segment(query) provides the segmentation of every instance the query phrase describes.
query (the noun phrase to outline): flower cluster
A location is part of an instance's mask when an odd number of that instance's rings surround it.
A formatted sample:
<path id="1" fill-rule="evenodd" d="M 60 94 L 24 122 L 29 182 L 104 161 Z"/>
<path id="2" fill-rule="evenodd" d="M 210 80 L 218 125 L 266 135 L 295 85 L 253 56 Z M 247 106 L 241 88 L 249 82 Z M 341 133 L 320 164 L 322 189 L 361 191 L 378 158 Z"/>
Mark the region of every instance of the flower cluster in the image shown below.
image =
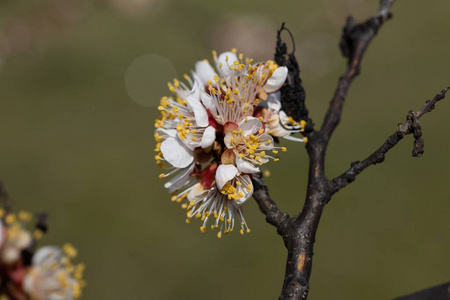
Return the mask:
<path id="1" fill-rule="evenodd" d="M 159 178 L 170 178 L 164 185 L 172 195 L 172 201 L 182 202 L 182 208 L 187 210 L 187 224 L 193 218 L 199 219 L 203 222 L 200 230 L 204 233 L 209 222 L 212 218 L 211 229 L 219 228 L 217 236 L 234 231 L 236 218 L 239 223 L 240 233 L 250 232 L 242 213 L 241 205 L 253 195 L 252 174 L 260 172 L 260 166 L 271 160 L 278 161 L 277 151 L 286 151 L 286 147 L 275 147 L 273 137 L 282 137 L 293 140 L 306 142 L 306 139 L 293 138 L 290 133 L 302 131 L 305 121 L 296 122 L 281 111 L 280 96 L 279 90 L 286 80 L 288 71 L 286 67 L 280 67 L 270 60 L 263 63 L 256 63 L 233 50 L 219 55 L 213 52 L 216 70 L 206 60 L 197 62 L 191 77 L 184 75 L 189 86 L 175 79 L 173 83 L 169 83 L 169 89 L 174 93 L 174 97 L 163 97 L 158 108 L 162 115 L 155 122 L 156 162 L 164 171 Z"/>
<path id="2" fill-rule="evenodd" d="M 16 299 L 49 300 L 53 299 L 64 300 L 71 300 L 81 297 L 81 290 L 85 283 L 82 278 L 84 268 L 83 264 L 74 265 L 71 261 L 77 254 L 76 248 L 67 243 L 62 248 L 51 246 L 45 246 L 35 250 L 36 245 L 45 232 L 46 227 L 42 220 L 38 221 L 34 230 L 29 231 L 30 223 L 33 219 L 30 213 L 21 211 L 17 215 L 13 213 L 7 213 L 0 208 L 0 265 L 1 283 L 3 288 L 0 292 L 0 299 Z"/>

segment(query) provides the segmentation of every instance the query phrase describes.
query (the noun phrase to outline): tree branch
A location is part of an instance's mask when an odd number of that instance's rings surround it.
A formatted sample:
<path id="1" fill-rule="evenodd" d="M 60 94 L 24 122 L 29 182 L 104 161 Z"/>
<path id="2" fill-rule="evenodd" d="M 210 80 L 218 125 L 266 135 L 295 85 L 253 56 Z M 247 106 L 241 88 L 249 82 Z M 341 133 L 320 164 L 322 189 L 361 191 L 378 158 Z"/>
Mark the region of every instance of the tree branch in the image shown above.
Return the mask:
<path id="1" fill-rule="evenodd" d="M 355 162 L 348 171 L 331 181 L 325 177 L 325 156 L 329 141 L 340 120 L 346 96 L 351 83 L 359 73 L 361 61 L 368 46 L 384 22 L 391 18 L 390 8 L 395 0 L 381 0 L 376 16 L 360 24 L 355 24 L 352 18 L 348 17 L 340 43 L 342 54 L 349 59 L 346 72 L 340 78 L 320 131 L 315 131 L 310 120 L 304 134 L 308 139 L 306 146 L 309 158 L 309 167 L 308 184 L 305 202 L 299 214 L 291 218 L 277 208 L 276 204 L 270 197 L 260 174 L 252 178 L 255 189 L 254 196 L 266 218 L 267 222 L 277 227 L 279 233 L 282 237 L 288 252 L 284 282 L 280 297 L 281 300 L 288 299 L 303 300 L 307 298 L 309 291 L 309 284 L 312 268 L 312 261 L 315 238 L 322 213 L 325 206 L 336 192 L 354 180 L 357 175 L 370 165 L 383 161 L 385 154 L 401 140 L 406 134 L 414 134 L 413 156 L 420 156 L 423 152 L 424 145 L 419 118 L 434 108 L 435 103 L 444 98 L 448 88 L 442 91 L 424 105 L 422 109 L 417 112 L 410 112 L 405 123 L 399 125 L 396 133 L 389 137 L 387 141 L 376 151 L 362 162 Z M 283 110 L 293 117 L 302 116 L 304 121 L 308 114 L 305 105 L 304 92 L 299 75 L 300 71 L 293 53 L 287 54 L 286 44 L 281 42 L 280 33 L 285 29 L 283 24 L 282 28 L 278 31 L 277 50 L 275 57 L 277 64 L 288 67 L 290 76 L 282 89 L 281 98 Z"/>
<path id="2" fill-rule="evenodd" d="M 448 282 L 437 286 L 433 287 L 423 290 L 416 292 L 412 294 L 394 299 L 395 300 L 431 300 L 429 299 L 438 300 L 449 300 L 450 298 L 450 282 Z"/>
<path id="3" fill-rule="evenodd" d="M 379 29 L 385 21 L 391 18 L 390 8 L 395 0 L 381 0 L 379 9 L 377 15 L 363 23 L 359 24 L 355 24 L 351 16 L 347 18 L 347 22 L 343 30 L 343 34 L 341 38 L 340 45 L 341 51 L 344 56 L 348 58 L 348 66 L 346 72 L 340 78 L 338 84 L 321 128 L 324 137 L 327 142 L 340 121 L 341 114 L 348 90 L 354 78 L 359 75 L 361 62 L 365 51 L 373 38 L 377 33 Z"/>
<path id="4" fill-rule="evenodd" d="M 410 111 L 407 116 L 407 120 L 402 124 L 399 124 L 395 133 L 390 136 L 383 144 L 383 145 L 363 161 L 357 161 L 351 164 L 351 168 L 331 181 L 333 194 L 337 192 L 344 187 L 355 180 L 356 176 L 371 165 L 383 162 L 385 157 L 385 154 L 407 135 L 413 133 L 415 138 L 412 154 L 416 157 L 423 153 L 423 141 L 421 137 L 421 128 L 418 119 L 427 113 L 432 111 L 434 108 L 436 103 L 444 98 L 446 93 L 450 88 L 449 86 L 441 91 L 431 100 L 427 101 L 423 107 L 418 112 Z"/>

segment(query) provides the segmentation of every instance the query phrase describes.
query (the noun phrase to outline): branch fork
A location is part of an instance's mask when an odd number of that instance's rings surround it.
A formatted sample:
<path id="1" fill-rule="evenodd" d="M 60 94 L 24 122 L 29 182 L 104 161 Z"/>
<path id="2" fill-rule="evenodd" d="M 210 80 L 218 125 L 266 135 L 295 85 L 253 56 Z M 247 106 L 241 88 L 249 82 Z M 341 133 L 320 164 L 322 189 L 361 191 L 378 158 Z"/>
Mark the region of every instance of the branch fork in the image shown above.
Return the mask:
<path id="1" fill-rule="evenodd" d="M 412 134 L 414 138 L 412 154 L 416 158 L 424 153 L 424 142 L 422 138 L 422 130 L 419 120 L 423 115 L 433 110 L 437 102 L 443 99 L 449 88 L 443 89 L 431 100 L 427 101 L 419 111 L 409 111 L 405 122 L 398 125 L 396 131 L 374 152 L 364 160 L 353 162 L 348 170 L 332 180 L 327 179 L 324 171 L 325 167 L 325 155 L 329 141 L 340 120 L 344 104 L 348 90 L 353 80 L 360 73 L 360 65 L 366 49 L 383 24 L 392 17 L 390 10 L 394 0 L 381 0 L 377 15 L 362 23 L 356 24 L 352 17 L 348 17 L 340 42 L 340 46 L 343 56 L 348 58 L 347 69 L 340 78 L 334 94 L 320 130 L 313 129 L 313 121 L 308 118 L 308 111 L 305 105 L 305 94 L 300 77 L 299 67 L 293 52 L 288 54 L 286 45 L 280 37 L 281 32 L 286 31 L 292 36 L 289 30 L 283 24 L 277 35 L 277 43 L 275 61 L 279 65 L 288 67 L 289 71 L 288 79 L 281 90 L 282 108 L 287 114 L 292 116 L 296 121 L 307 120 L 307 125 L 303 135 L 309 139 L 306 148 L 309 158 L 309 167 L 308 186 L 304 205 L 298 215 L 291 217 L 279 209 L 274 201 L 270 196 L 261 174 L 252 177 L 255 190 L 253 196 L 257 202 L 261 211 L 266 215 L 266 221 L 277 228 L 277 233 L 281 235 L 288 252 L 284 282 L 281 294 L 279 299 L 306 299 L 309 291 L 309 282 L 311 274 L 313 250 L 316 233 L 323 210 L 325 206 L 339 190 L 355 180 L 357 175 L 370 166 L 384 161 L 386 153 L 408 134 Z"/>

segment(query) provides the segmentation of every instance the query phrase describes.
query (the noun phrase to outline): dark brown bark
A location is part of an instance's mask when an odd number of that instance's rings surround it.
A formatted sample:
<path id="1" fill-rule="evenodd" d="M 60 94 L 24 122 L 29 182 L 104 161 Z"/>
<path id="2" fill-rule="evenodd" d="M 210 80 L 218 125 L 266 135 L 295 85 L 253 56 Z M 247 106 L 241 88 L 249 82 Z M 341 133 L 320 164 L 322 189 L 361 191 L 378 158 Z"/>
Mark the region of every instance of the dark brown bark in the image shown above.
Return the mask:
<path id="1" fill-rule="evenodd" d="M 390 8 L 395 0 L 381 0 L 379 9 L 376 16 L 360 24 L 355 24 L 350 16 L 343 30 L 340 45 L 343 55 L 348 58 L 348 64 L 345 73 L 341 76 L 320 130 L 316 132 L 310 119 L 307 123 L 307 129 L 303 134 L 309 139 L 306 148 L 309 158 L 309 172 L 306 198 L 302 209 L 297 216 L 291 217 L 277 208 L 275 201 L 270 198 L 261 176 L 254 176 L 253 181 L 255 188 L 254 197 L 262 211 L 266 216 L 267 222 L 275 226 L 282 237 L 288 252 L 285 275 L 282 291 L 279 299 L 306 299 L 309 291 L 309 283 L 312 267 L 312 261 L 315 238 L 319 223 L 324 207 L 331 199 L 333 195 L 355 179 L 357 175 L 369 166 L 383 161 L 386 153 L 408 134 L 413 134 L 414 138 L 413 156 L 420 156 L 423 152 L 423 142 L 419 118 L 433 109 L 436 102 L 444 98 L 448 88 L 441 91 L 431 101 L 427 101 L 423 108 L 416 112 L 412 111 L 408 114 L 406 122 L 399 125 L 397 131 L 386 140 L 382 146 L 366 159 L 352 164 L 351 168 L 338 177 L 332 180 L 327 179 L 325 173 L 325 156 L 329 141 L 340 120 L 347 93 L 352 82 L 359 73 L 362 59 L 366 49 L 380 28 L 391 17 Z M 283 25 L 278 34 L 277 49 L 275 57 L 277 64 L 287 66 L 290 72 L 288 79 L 282 89 L 282 107 L 287 109 L 297 117 L 307 118 L 307 110 L 305 106 L 304 92 L 299 75 L 298 65 L 293 53 L 288 54 L 285 44 L 281 41 L 280 32 L 287 29 Z"/>
<path id="2" fill-rule="evenodd" d="M 447 282 L 447 283 L 437 286 L 420 291 L 409 295 L 393 299 L 396 300 L 450 300 L 450 282 Z"/>

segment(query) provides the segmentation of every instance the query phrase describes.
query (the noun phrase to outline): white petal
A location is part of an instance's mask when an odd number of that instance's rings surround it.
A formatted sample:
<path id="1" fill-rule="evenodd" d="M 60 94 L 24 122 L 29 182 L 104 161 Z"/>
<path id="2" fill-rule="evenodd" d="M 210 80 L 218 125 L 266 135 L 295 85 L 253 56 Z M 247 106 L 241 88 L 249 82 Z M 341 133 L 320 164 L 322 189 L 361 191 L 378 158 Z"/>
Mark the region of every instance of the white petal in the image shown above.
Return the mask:
<path id="1" fill-rule="evenodd" d="M 277 91 L 281 88 L 285 81 L 288 73 L 288 71 L 287 67 L 282 66 L 284 67 L 279 67 L 275 70 L 270 78 L 269 78 L 264 86 L 264 90 L 268 93 L 272 93 Z"/>
<path id="2" fill-rule="evenodd" d="M 190 95 L 187 99 L 188 103 L 190 107 L 193 111 L 195 116 L 195 120 L 197 124 L 201 127 L 206 127 L 209 123 L 207 111 L 200 101 L 193 96 Z"/>
<path id="3" fill-rule="evenodd" d="M 214 116 L 218 115 L 217 114 L 217 109 L 215 104 L 216 102 L 214 98 L 210 95 L 208 95 L 205 91 L 201 91 L 200 98 L 202 102 L 206 109 L 209 109 L 211 113 Z"/>
<path id="4" fill-rule="evenodd" d="M 237 56 L 234 53 L 230 52 L 223 52 L 225 53 L 221 53 L 216 61 L 216 65 L 217 69 L 221 71 L 223 77 L 229 77 L 234 75 L 234 71 L 230 70 L 229 66 L 233 65 L 234 61 L 238 60 Z M 219 66 L 222 65 L 222 67 Z"/>
<path id="5" fill-rule="evenodd" d="M 199 200 L 205 196 L 210 191 L 208 190 L 203 189 L 203 185 L 199 183 L 196 183 L 189 192 L 187 196 L 188 201 L 195 201 Z"/>
<path id="6" fill-rule="evenodd" d="M 279 114 L 279 116 L 280 120 L 283 124 L 288 122 L 289 121 L 289 117 L 287 115 L 284 111 L 280 111 Z"/>
<path id="7" fill-rule="evenodd" d="M 189 182 L 190 176 L 194 168 L 194 164 L 192 163 L 187 167 L 180 170 L 177 174 L 177 175 L 172 178 L 167 182 L 163 186 L 168 189 L 168 193 L 171 193 L 181 188 Z"/>
<path id="8" fill-rule="evenodd" d="M 253 195 L 254 189 L 249 175 L 242 175 L 237 178 L 238 181 L 242 183 L 242 185 L 241 186 L 237 186 L 237 193 L 241 192 L 244 196 L 236 200 L 235 201 L 236 204 L 240 206 L 241 205 Z M 249 185 L 250 186 L 250 190 L 248 193 L 247 191 Z"/>
<path id="9" fill-rule="evenodd" d="M 239 130 L 242 129 L 242 135 L 247 136 L 255 133 L 264 127 L 259 119 L 252 117 L 247 117 L 247 121 L 244 119 L 239 125 Z"/>
<path id="10" fill-rule="evenodd" d="M 281 100 L 280 102 L 281 96 L 281 92 L 276 92 L 268 95 L 268 99 L 264 102 L 268 102 L 267 103 L 268 108 L 275 112 L 278 112 L 281 108 Z"/>
<path id="11" fill-rule="evenodd" d="M 193 154 L 191 150 L 187 148 L 184 144 L 177 139 L 173 138 L 169 138 L 162 142 L 160 149 L 163 154 L 164 158 L 173 166 L 177 168 L 184 168 L 193 162 Z"/>
<path id="12" fill-rule="evenodd" d="M 33 265 L 39 265 L 45 262 L 58 261 L 59 261 L 62 256 L 62 252 L 60 248 L 55 246 L 44 246 L 39 249 L 33 256 L 32 261 Z"/>
<path id="13" fill-rule="evenodd" d="M 237 156 L 236 161 L 237 167 L 240 172 L 245 173 L 256 173 L 260 172 L 260 168 L 256 167 L 251 163 Z"/>
<path id="14" fill-rule="evenodd" d="M 238 169 L 233 165 L 225 165 L 221 164 L 217 169 L 215 178 L 218 189 L 220 191 L 227 182 L 231 180 L 237 175 L 238 171 Z"/>
<path id="15" fill-rule="evenodd" d="M 214 76 L 217 76 L 217 74 L 211 66 L 207 61 L 198 61 L 195 66 L 195 70 L 196 74 L 202 85 L 202 87 L 206 86 L 208 81 L 211 80 L 214 84 Z"/>
<path id="16" fill-rule="evenodd" d="M 259 136 L 259 145 L 258 150 L 270 150 L 274 148 L 274 141 L 272 136 L 267 133 L 263 133 L 263 134 Z M 271 140 L 270 141 L 270 142 L 267 141 Z"/>
<path id="17" fill-rule="evenodd" d="M 13 247 L 4 247 L 4 249 L 2 251 L 2 259 L 4 263 L 9 264 L 16 262 L 20 257 L 21 249 L 20 249 Z"/>
<path id="18" fill-rule="evenodd" d="M 169 129 L 159 128 L 155 130 L 155 134 L 156 133 L 164 138 L 168 138 L 170 137 L 175 138 L 177 134 L 177 130 L 175 129 Z"/>
<path id="19" fill-rule="evenodd" d="M 210 126 L 208 126 L 205 130 L 202 137 L 201 142 L 201 146 L 202 148 L 206 148 L 212 145 L 214 142 L 216 138 L 216 131 L 214 127 Z"/>
<path id="20" fill-rule="evenodd" d="M 229 134 L 228 132 L 224 138 L 224 142 L 226 146 L 228 149 L 232 149 L 233 146 L 231 141 L 232 139 L 232 134 L 230 131 Z"/>

